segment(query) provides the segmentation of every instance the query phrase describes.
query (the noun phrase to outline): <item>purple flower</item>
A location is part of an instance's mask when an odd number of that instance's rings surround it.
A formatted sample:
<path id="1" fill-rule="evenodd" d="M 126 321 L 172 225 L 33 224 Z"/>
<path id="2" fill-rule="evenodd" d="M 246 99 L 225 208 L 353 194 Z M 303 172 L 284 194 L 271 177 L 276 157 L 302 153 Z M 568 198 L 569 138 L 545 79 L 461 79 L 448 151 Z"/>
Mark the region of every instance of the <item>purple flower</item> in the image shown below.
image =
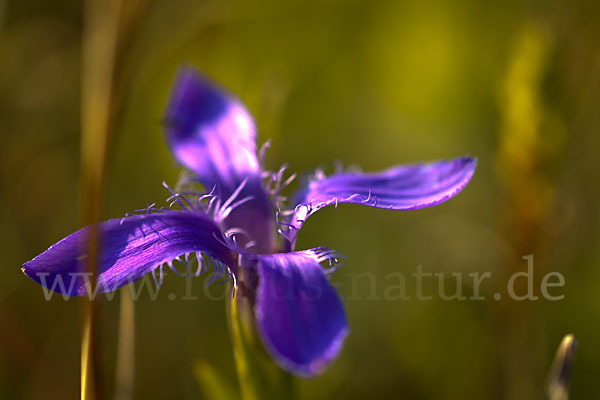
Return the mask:
<path id="1" fill-rule="evenodd" d="M 198 262 L 197 274 L 214 264 L 215 279 L 226 276 L 238 283 L 253 304 L 257 329 L 267 350 L 280 366 L 298 375 L 310 376 L 319 373 L 338 355 L 349 329 L 343 305 L 327 277 L 330 270 L 320 265 L 327 261 L 331 267 L 337 260 L 336 253 L 325 248 L 294 251 L 296 236 L 306 219 L 324 206 L 351 203 L 397 210 L 408 210 L 432 206 L 450 199 L 465 187 L 474 173 L 476 160 L 468 156 L 445 161 L 394 167 L 378 173 L 343 172 L 328 176 L 318 173 L 301 188 L 287 210 L 282 212 L 279 205 L 285 200 L 280 193 L 290 179 L 283 179 L 283 169 L 274 174 L 263 170 L 256 149 L 256 131 L 252 117 L 243 105 L 225 91 L 190 69 L 183 69 L 179 72 L 166 112 L 166 136 L 169 147 L 179 162 L 193 172 L 194 178 L 211 192 L 201 195 L 174 193 L 170 199 L 181 206 L 182 210 L 148 208 L 144 213 L 106 221 L 98 225 L 101 239 L 100 261 L 96 281 L 99 292 L 112 291 L 145 275 L 172 265 L 173 261 L 196 255 Z M 23 271 L 32 279 L 56 292 L 75 296 L 88 294 L 89 280 L 86 272 L 87 227 L 70 235 L 24 265 Z"/>

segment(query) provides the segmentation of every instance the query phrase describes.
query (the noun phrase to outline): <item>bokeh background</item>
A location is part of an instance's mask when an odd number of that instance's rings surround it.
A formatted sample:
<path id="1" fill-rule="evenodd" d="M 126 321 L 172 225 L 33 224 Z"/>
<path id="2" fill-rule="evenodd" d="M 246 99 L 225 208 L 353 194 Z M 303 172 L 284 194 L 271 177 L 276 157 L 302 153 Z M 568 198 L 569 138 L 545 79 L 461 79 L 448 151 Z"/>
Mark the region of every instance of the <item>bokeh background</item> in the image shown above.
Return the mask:
<path id="1" fill-rule="evenodd" d="M 600 390 L 600 293 L 599 190 L 600 146 L 600 8 L 595 1 L 347 1 L 206 1 L 149 1 L 127 54 L 121 103 L 109 150 L 103 217 L 116 217 L 168 197 L 160 182 L 175 184 L 180 171 L 163 142 L 162 115 L 178 65 L 188 62 L 236 93 L 256 116 L 260 142 L 273 139 L 266 163 L 275 169 L 285 162 L 295 171 L 309 172 L 319 165 L 331 173 L 336 162 L 375 171 L 397 163 L 446 158 L 467 154 L 478 156 L 479 164 L 473 180 L 462 194 L 442 206 L 411 212 L 396 212 L 349 205 L 326 209 L 310 219 L 300 234 L 298 249 L 324 245 L 346 254 L 345 266 L 332 277 L 344 295 L 352 331 L 340 357 L 321 377 L 295 382 L 301 399 L 360 398 L 450 399 L 543 399 L 544 380 L 562 335 L 573 332 L 580 342 L 573 372 L 572 399 L 595 398 Z M 80 304 L 57 296 L 47 303 L 40 287 L 21 274 L 20 265 L 81 226 L 80 123 L 83 5 L 76 1 L 0 0 L 0 268 L 0 399 L 74 399 L 79 392 Z M 145 298 L 136 303 L 136 398 L 203 398 L 207 391 L 197 380 L 198 365 L 207 366 L 235 389 L 236 377 L 223 301 L 206 297 L 200 280 L 193 285 L 198 301 L 168 300 L 167 292 L 183 293 L 184 281 L 169 275 L 156 302 Z M 486 301 L 380 300 L 389 273 L 400 272 L 409 278 L 419 264 L 427 272 L 492 272 L 493 278 L 481 285 Z M 504 291 L 509 275 L 527 268 L 522 256 L 534 254 L 536 295 L 544 273 L 556 270 L 564 275 L 567 285 L 555 292 L 566 296 L 561 301 L 494 301 L 492 294 Z M 119 301 L 102 303 L 102 348 L 107 394 L 113 390 Z M 368 271 L 376 278 L 375 296 L 369 279 L 361 279 L 353 289 L 353 274 Z M 222 288 L 212 286 L 210 297 L 222 294 Z M 435 293 L 437 285 L 428 283 L 423 291 Z M 462 289 L 467 296 L 473 289 L 466 280 Z M 407 281 L 407 295 L 413 295 L 416 288 Z"/>

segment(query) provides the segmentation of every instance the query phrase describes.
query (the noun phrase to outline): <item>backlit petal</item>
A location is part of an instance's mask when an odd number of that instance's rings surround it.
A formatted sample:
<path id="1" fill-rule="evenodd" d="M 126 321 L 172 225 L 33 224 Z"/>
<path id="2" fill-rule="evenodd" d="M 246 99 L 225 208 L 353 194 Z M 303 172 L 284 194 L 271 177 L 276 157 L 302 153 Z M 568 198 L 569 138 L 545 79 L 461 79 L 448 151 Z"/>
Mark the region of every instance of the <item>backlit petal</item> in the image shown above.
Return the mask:
<path id="1" fill-rule="evenodd" d="M 289 231 L 285 234 L 293 244 L 297 232 L 308 217 L 325 206 L 346 203 L 360 204 L 380 208 L 399 210 L 407 210 L 424 208 L 439 204 L 455 196 L 468 184 L 476 167 L 476 159 L 471 157 L 461 157 L 456 159 L 417 164 L 397 166 L 378 173 L 341 173 L 310 181 L 306 187 L 300 191 L 296 199 L 296 206 Z"/>
<path id="2" fill-rule="evenodd" d="M 253 119 L 242 103 L 222 89 L 190 68 L 184 68 L 179 71 L 166 112 L 166 131 L 168 144 L 176 157 L 183 165 L 195 172 L 202 183 L 210 190 L 215 185 L 230 194 L 248 177 L 260 176 L 260 168 L 256 153 L 256 131 Z"/>
<path id="3" fill-rule="evenodd" d="M 338 355 L 349 330 L 342 302 L 328 280 L 319 262 L 324 258 L 314 250 L 306 251 L 259 256 L 257 266 L 259 279 L 255 309 L 257 325 L 265 346 L 275 361 L 284 368 L 298 375 L 311 376 L 319 373 Z"/>
<path id="4" fill-rule="evenodd" d="M 235 204 L 242 199 L 245 203 L 236 208 L 229 217 L 223 220 L 223 228 L 241 228 L 256 243 L 255 250 L 259 252 L 270 252 L 273 245 L 274 220 L 272 203 L 263 186 L 262 175 L 256 152 L 256 129 L 251 115 L 241 102 L 221 88 L 190 68 L 184 68 L 179 71 L 166 112 L 166 135 L 167 141 L 175 157 L 185 166 L 193 171 L 209 192 L 214 188 L 222 203 Z M 234 193 L 236 198 L 230 198 Z"/>
<path id="5" fill-rule="evenodd" d="M 99 269 L 96 280 L 99 292 L 112 291 L 128 283 L 133 282 L 160 265 L 170 261 L 183 254 L 202 252 L 227 265 L 232 265 L 231 251 L 216 238 L 220 235 L 219 229 L 207 215 L 189 211 L 164 211 L 166 212 L 132 216 L 121 219 L 112 219 L 97 225 L 100 236 L 100 245 Z M 24 264 L 23 271 L 31 278 L 42 285 L 60 293 L 79 296 L 88 294 L 89 275 L 87 273 L 88 239 L 91 228 L 86 227 L 66 237 L 32 260 Z"/>

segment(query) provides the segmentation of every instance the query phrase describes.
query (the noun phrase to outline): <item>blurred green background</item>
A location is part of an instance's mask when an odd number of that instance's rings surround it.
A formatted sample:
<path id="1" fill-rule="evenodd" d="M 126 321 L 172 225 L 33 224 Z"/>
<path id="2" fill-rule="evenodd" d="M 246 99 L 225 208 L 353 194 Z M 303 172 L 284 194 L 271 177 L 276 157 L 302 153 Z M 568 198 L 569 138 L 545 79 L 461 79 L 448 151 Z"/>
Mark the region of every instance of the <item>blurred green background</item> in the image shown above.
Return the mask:
<path id="1" fill-rule="evenodd" d="M 319 165 L 331 173 L 336 161 L 374 171 L 398 163 L 447 158 L 467 154 L 478 156 L 479 166 L 471 183 L 460 196 L 439 207 L 410 212 L 396 212 L 349 205 L 326 209 L 310 219 L 300 234 L 297 249 L 325 245 L 346 255 L 345 266 L 333 276 L 344 298 L 352 330 L 341 356 L 321 377 L 296 382 L 299 398 L 512 399 L 543 399 L 544 379 L 562 335 L 573 332 L 580 343 L 575 364 L 571 398 L 594 399 L 600 390 L 600 294 L 599 189 L 600 103 L 600 8 L 595 1 L 348 1 L 149 1 L 128 56 L 123 98 L 110 149 L 103 216 L 116 217 L 168 197 L 160 182 L 175 184 L 180 170 L 164 145 L 161 122 L 170 87 L 179 64 L 190 63 L 236 93 L 256 116 L 260 141 L 274 140 L 266 162 L 274 170 L 287 161 L 292 171 L 307 172 Z M 42 290 L 19 271 L 22 264 L 81 226 L 80 149 L 80 109 L 83 6 L 76 1 L 0 0 L 0 247 L 3 258 L 0 285 L 0 399 L 74 399 L 79 393 L 80 303 L 56 297 L 46 303 Z M 136 304 L 136 398 L 205 398 L 193 372 L 198 363 L 206 363 L 234 387 L 236 379 L 223 300 L 207 299 L 199 282 L 193 284 L 197 301 L 168 300 L 167 292 L 183 293 L 185 282 L 170 274 L 156 302 L 144 298 Z M 419 264 L 427 272 L 492 272 L 493 276 L 480 290 L 486 301 L 380 300 L 389 273 L 400 272 L 409 278 Z M 494 301 L 491 295 L 504 289 L 509 275 L 527 268 L 522 256 L 534 254 L 536 292 L 544 273 L 559 270 L 566 279 L 563 301 Z M 107 393 L 112 393 L 119 303 L 106 301 L 102 306 L 103 356 Z M 353 274 L 369 270 L 376 279 L 376 296 L 371 296 L 371 281 L 362 278 L 353 292 Z M 222 293 L 223 287 L 210 287 L 212 297 Z M 433 294 L 437 286 L 428 283 L 423 291 Z M 407 295 L 416 293 L 408 280 Z M 465 280 L 464 294 L 473 291 Z"/>

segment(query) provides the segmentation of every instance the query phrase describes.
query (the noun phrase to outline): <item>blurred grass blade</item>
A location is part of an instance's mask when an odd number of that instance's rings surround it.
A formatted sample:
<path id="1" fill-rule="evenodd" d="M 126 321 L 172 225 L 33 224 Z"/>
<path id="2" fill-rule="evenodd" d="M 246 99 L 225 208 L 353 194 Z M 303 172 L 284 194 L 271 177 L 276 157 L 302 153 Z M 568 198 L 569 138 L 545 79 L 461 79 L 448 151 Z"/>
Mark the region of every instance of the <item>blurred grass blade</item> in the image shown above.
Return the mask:
<path id="1" fill-rule="evenodd" d="M 128 400 L 133 398 L 134 378 L 135 350 L 135 312 L 134 303 L 131 290 L 132 283 L 121 290 L 120 311 L 118 340 L 116 373 L 115 384 L 115 400 Z"/>
<path id="2" fill-rule="evenodd" d="M 199 361 L 194 367 L 194 374 L 201 388 L 203 396 L 208 400 L 235 400 L 239 399 L 239 395 L 233 388 L 231 382 L 227 382 L 223 378 L 211 365 L 203 361 Z"/>
<path id="3" fill-rule="evenodd" d="M 290 400 L 295 398 L 293 390 L 293 381 L 292 376 L 278 367 L 269 357 L 256 334 L 253 321 L 253 313 L 248 299 L 238 294 L 228 302 L 235 362 L 242 396 L 242 400 L 278 400 L 283 399 Z"/>
<path id="4" fill-rule="evenodd" d="M 95 375 L 96 371 L 94 371 L 95 366 L 96 366 L 94 361 L 89 358 L 95 354 L 91 347 L 91 343 L 94 329 L 93 322 L 95 319 L 93 316 L 93 307 L 90 306 L 87 311 L 84 322 L 82 336 L 81 363 L 81 398 L 84 399 L 100 398 L 98 385 L 100 384 L 100 380 Z"/>
<path id="5" fill-rule="evenodd" d="M 85 7 L 83 47 L 82 54 L 81 116 L 82 142 L 81 149 L 83 205 L 84 221 L 85 225 L 93 225 L 99 222 L 101 217 L 101 205 L 107 149 L 112 120 L 112 109 L 114 60 L 117 37 L 119 13 L 122 3 L 118 0 L 102 1 L 88 0 Z M 84 297 L 84 335 L 82 343 L 81 372 L 81 398 L 87 400 L 95 400 L 103 398 L 102 390 L 103 386 L 100 372 L 99 329 L 97 318 L 97 302 Z M 95 285 L 95 273 L 97 269 L 99 244 L 100 240 L 97 230 L 91 229 L 89 243 L 88 269 L 91 274 L 91 287 L 93 292 Z"/>
<path id="6" fill-rule="evenodd" d="M 569 334 L 564 337 L 556 353 L 548 378 L 546 390 L 549 400 L 568 400 L 569 396 L 569 386 L 575 352 L 577 346 L 577 342 L 572 334 Z"/>
<path id="7" fill-rule="evenodd" d="M 104 189 L 107 154 L 125 84 L 123 72 L 130 54 L 130 47 L 145 10 L 146 0 L 108 0 L 104 1 L 88 0 L 85 5 L 85 10 L 82 57 L 81 121 L 82 135 L 81 155 L 82 165 L 82 185 L 85 225 L 93 225 L 100 222 L 102 214 L 102 198 Z M 98 338 L 97 305 L 94 301 L 85 300 L 84 319 L 85 323 L 82 353 L 82 375 L 81 398 L 86 400 L 102 398 L 102 383 L 100 378 Z M 117 372 L 117 399 L 131 399 L 133 383 L 133 303 L 128 294 L 123 294 L 121 307 L 126 312 L 121 317 L 121 334 L 126 336 L 119 338 L 119 348 Z M 89 240 L 89 272 L 91 272 L 91 288 L 95 287 L 94 274 L 97 269 L 97 257 L 101 239 L 92 227 Z"/>

